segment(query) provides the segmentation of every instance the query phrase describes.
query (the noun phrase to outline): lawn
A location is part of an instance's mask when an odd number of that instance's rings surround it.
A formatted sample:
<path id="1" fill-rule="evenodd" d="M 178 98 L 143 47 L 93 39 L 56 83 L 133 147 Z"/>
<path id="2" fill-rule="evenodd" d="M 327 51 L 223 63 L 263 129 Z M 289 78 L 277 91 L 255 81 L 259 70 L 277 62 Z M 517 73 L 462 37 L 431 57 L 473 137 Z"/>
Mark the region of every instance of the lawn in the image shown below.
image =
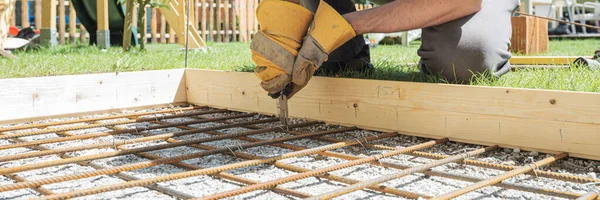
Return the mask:
<path id="1" fill-rule="evenodd" d="M 62 45 L 52 49 L 45 49 L 22 52 L 14 52 L 19 59 L 13 60 L 0 58 L 0 78 L 24 77 L 113 72 L 183 68 L 185 57 L 180 45 L 170 44 L 150 44 L 146 52 L 136 51 L 125 53 L 119 48 L 112 48 L 105 51 L 100 51 L 96 48 L 84 45 Z M 600 72 L 583 68 L 570 68 L 566 69 L 542 69 L 514 71 L 498 79 L 478 77 L 470 84 L 474 85 L 495 86 L 595 92 L 600 92 Z M 407 47 L 395 45 L 381 45 L 371 50 L 372 61 L 376 69 L 376 73 L 368 74 L 344 73 L 338 76 L 343 77 L 373 79 L 446 83 L 441 79 L 420 73 L 417 68 L 408 64 L 418 62 L 416 51 L 420 45 L 416 42 Z M 195 68 L 240 71 L 249 71 L 253 69 L 248 43 L 209 43 L 210 49 L 206 52 L 189 52 L 189 68 Z M 550 44 L 550 51 L 541 55 L 565 55 L 578 56 L 582 55 L 591 56 L 594 50 L 600 48 L 600 40 L 587 39 L 583 40 L 553 40 Z"/>

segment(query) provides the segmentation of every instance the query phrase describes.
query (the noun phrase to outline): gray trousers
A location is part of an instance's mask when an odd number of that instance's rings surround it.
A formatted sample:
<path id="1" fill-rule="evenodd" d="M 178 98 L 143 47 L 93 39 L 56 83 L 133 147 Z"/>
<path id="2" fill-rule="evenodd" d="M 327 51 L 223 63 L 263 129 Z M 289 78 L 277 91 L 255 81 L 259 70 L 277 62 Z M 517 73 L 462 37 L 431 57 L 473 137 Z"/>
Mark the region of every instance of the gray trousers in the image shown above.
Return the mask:
<path id="1" fill-rule="evenodd" d="M 510 71 L 510 64 L 508 61 L 512 55 L 508 50 L 512 33 L 511 18 L 513 14 L 520 5 L 520 0 L 483 0 L 482 9 L 476 13 L 447 23 L 432 27 L 422 28 L 422 44 L 417 53 L 421 58 L 419 64 L 423 72 L 435 75 L 440 75 L 450 81 L 457 82 L 461 82 L 468 81 L 476 74 L 488 73 L 498 77 Z"/>

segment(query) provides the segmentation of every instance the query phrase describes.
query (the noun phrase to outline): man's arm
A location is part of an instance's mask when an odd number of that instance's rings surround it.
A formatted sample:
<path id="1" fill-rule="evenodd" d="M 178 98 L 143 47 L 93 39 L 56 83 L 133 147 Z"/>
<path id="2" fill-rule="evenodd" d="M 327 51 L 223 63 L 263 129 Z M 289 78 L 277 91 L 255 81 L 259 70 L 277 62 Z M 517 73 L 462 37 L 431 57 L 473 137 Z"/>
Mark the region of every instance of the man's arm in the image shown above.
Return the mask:
<path id="1" fill-rule="evenodd" d="M 370 9 L 345 14 L 343 16 L 353 27 L 357 35 L 368 33 L 385 33 L 405 31 L 442 24 L 477 12 L 481 9 L 481 0 L 396 0 L 384 5 Z"/>

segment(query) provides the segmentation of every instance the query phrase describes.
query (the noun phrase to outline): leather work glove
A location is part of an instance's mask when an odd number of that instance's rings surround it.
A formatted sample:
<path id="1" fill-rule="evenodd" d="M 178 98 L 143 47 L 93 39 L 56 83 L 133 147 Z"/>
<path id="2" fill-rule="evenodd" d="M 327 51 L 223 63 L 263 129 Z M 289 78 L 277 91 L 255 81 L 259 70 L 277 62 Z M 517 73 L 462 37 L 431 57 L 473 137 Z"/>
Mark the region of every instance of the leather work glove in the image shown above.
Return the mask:
<path id="1" fill-rule="evenodd" d="M 268 92 L 271 97 L 277 98 L 284 89 L 290 84 L 293 70 L 292 68 L 297 55 L 312 19 L 313 15 L 309 10 L 297 4 L 280 0 L 263 0 L 256 9 L 256 14 L 257 20 L 260 25 L 260 30 L 255 34 L 251 44 L 252 56 L 252 60 L 256 64 L 255 73 L 257 77 L 261 80 L 261 87 Z"/>
<path id="2" fill-rule="evenodd" d="M 326 61 L 330 53 L 348 41 L 356 36 L 354 29 L 340 14 L 329 5 L 322 0 L 301 0 L 301 4 L 306 7 L 314 13 L 314 17 L 307 36 L 305 37 L 293 66 L 291 92 L 287 94 L 289 98 L 306 86 L 316 70 Z"/>

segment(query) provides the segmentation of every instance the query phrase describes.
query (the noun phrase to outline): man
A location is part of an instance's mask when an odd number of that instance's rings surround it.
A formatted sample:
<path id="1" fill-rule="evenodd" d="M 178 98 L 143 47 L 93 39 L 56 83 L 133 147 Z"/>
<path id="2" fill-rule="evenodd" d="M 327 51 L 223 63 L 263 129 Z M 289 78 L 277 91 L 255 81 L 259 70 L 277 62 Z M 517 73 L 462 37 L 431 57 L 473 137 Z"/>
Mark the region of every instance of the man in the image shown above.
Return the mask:
<path id="1" fill-rule="evenodd" d="M 511 70 L 508 60 L 511 56 L 509 50 L 511 31 L 511 16 L 520 4 L 519 0 L 396 0 L 375 8 L 356 12 L 349 12 L 353 8 L 348 8 L 352 3 L 348 0 L 313 0 L 301 0 L 300 2 L 275 0 L 264 0 L 257 9 L 257 18 L 262 30 L 256 34 L 251 46 L 254 61 L 257 66 L 254 72 L 261 81 L 261 86 L 274 98 L 283 93 L 290 98 L 307 84 L 317 69 L 330 65 L 349 66 L 355 69 L 368 68 L 368 53 L 361 35 L 368 33 L 384 33 L 404 31 L 422 28 L 422 44 L 417 54 L 421 57 L 419 64 L 423 72 L 442 76 L 451 81 L 468 81 L 474 74 L 485 73 L 501 76 Z M 331 5 L 337 6 L 337 12 Z"/>

